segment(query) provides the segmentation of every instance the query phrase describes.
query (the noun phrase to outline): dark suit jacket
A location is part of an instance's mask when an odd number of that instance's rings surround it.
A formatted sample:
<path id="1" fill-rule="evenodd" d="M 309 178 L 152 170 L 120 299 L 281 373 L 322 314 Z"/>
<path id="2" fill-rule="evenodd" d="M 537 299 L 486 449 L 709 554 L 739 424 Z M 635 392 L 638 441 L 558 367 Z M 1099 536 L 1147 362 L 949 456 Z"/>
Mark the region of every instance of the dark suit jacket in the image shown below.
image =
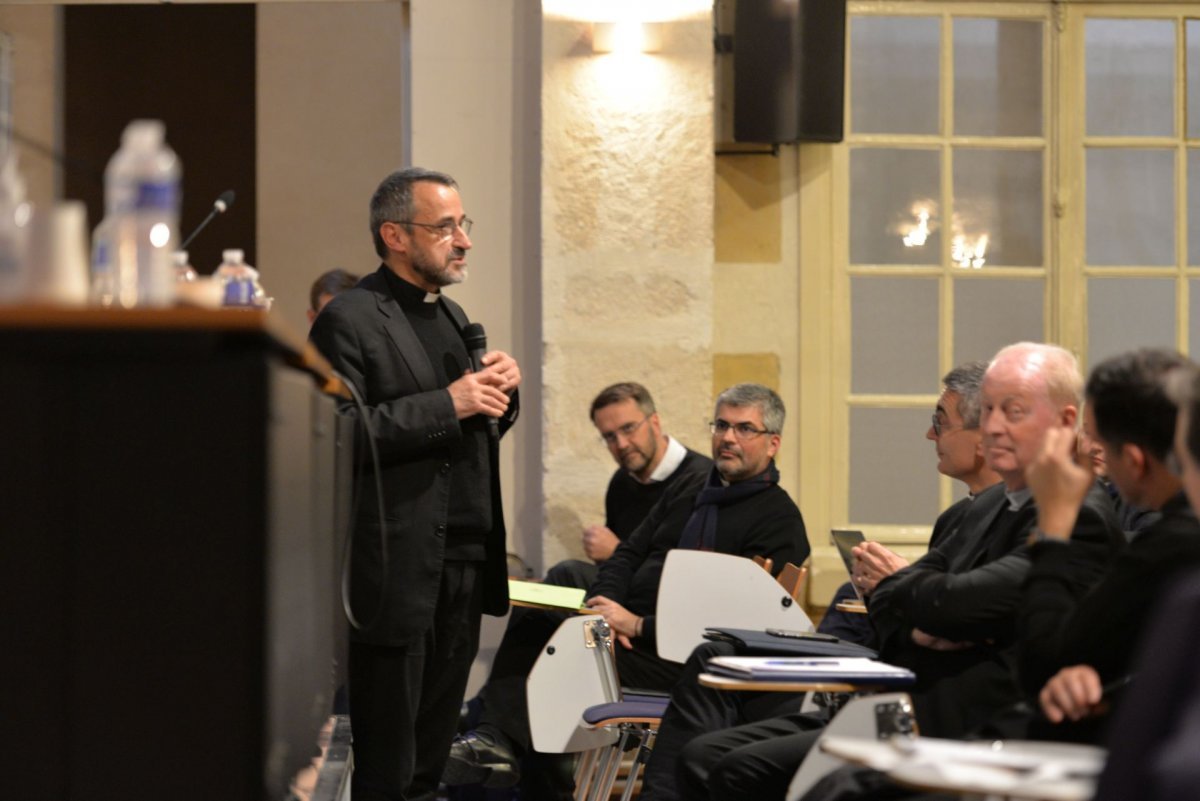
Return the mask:
<path id="1" fill-rule="evenodd" d="M 912 695 L 923 734 L 953 738 L 966 733 L 1021 698 L 1015 675 L 1017 614 L 1022 600 L 1022 585 L 1030 565 L 1026 539 L 1036 523 L 1037 511 L 1032 501 L 1010 513 L 1003 483 L 985 490 L 976 498 L 957 531 L 915 564 L 882 581 L 870 598 L 870 616 L 880 634 L 882 659 L 912 668 L 919 679 Z M 1074 554 L 1073 575 L 1081 582 L 1094 582 L 1113 553 L 1125 542 L 1107 495 L 1097 485 L 1089 495 L 1072 535 Z M 943 652 L 915 646 L 910 639 L 913 628 L 956 642 L 974 643 L 970 648 Z"/>
<path id="2" fill-rule="evenodd" d="M 1063 667 L 1082 664 L 1093 666 L 1105 684 L 1128 674 L 1132 656 L 1161 592 L 1178 574 L 1200 565 L 1200 525 L 1181 492 L 1163 506 L 1161 518 L 1142 531 L 1112 564 L 1101 581 L 1089 590 L 1071 581 L 1072 568 L 1069 561 L 1074 544 L 1045 543 L 1032 549 L 1033 565 L 1025 586 L 1025 602 L 1021 611 L 1021 682 L 1027 694 L 1033 698 L 1052 675 Z"/>
<path id="3" fill-rule="evenodd" d="M 449 445 L 462 436 L 449 393 L 439 386 L 424 348 L 390 290 L 381 268 L 332 300 L 316 318 L 309 338 L 336 369 L 358 389 L 366 408 L 360 412 L 353 403 L 344 405 L 344 412 L 366 420 L 372 430 L 379 454 L 384 520 L 381 527 L 375 477 L 366 443 L 360 440 L 355 461 L 368 466 L 357 484 L 351 570 L 351 601 L 354 614 L 366 628 L 351 632 L 354 640 L 381 645 L 403 645 L 430 627 L 441 579 L 449 508 Z M 493 526 L 486 539 L 484 612 L 498 616 L 507 612 L 506 539 L 499 484 L 498 444 L 489 442 Z M 442 301 L 460 330 L 468 321 L 459 305 L 443 295 Z M 515 395 L 508 414 L 500 422 L 501 434 L 516 420 L 517 400 Z M 386 569 L 379 540 L 386 525 Z"/>
<path id="4" fill-rule="evenodd" d="M 1109 756 L 1095 795 L 1095 801 L 1191 801 L 1200 785 L 1200 728 L 1200 684 L 1195 680 L 1200 659 L 1200 571 L 1191 571 L 1169 586 L 1148 616 L 1145 639 L 1136 656 L 1133 681 L 1112 723 Z"/>

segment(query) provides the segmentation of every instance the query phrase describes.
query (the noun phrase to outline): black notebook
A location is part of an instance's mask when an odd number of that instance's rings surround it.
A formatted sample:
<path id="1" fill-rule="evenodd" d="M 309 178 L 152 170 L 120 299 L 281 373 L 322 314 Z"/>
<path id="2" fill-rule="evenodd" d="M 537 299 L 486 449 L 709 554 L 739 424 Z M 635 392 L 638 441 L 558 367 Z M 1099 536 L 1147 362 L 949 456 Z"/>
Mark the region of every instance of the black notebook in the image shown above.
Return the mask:
<path id="1" fill-rule="evenodd" d="M 776 633 L 772 630 L 753 630 L 715 627 L 707 629 L 704 635 L 707 640 L 731 642 L 739 654 L 750 655 L 822 656 L 837 657 L 860 657 L 877 660 L 879 653 L 869 648 L 824 634 L 798 632 Z"/>

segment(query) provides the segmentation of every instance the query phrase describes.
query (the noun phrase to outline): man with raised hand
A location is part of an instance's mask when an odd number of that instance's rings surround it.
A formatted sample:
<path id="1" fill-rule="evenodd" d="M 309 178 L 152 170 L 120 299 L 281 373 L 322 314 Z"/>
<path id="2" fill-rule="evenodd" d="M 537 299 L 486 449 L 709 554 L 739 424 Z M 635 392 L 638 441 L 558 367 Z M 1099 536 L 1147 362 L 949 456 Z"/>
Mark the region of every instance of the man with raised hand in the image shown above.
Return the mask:
<path id="1" fill-rule="evenodd" d="M 1094 442 L 1103 450 L 1109 478 L 1127 504 L 1161 512 L 1161 518 L 1137 534 L 1096 586 L 1085 592 L 1070 578 L 1075 545 L 1070 537 L 1080 505 L 1092 486 L 1091 470 L 1076 461 L 1073 430 L 1062 428 L 1048 432 L 1044 449 L 1026 473 L 1038 505 L 1038 535 L 1031 549 L 1032 567 L 1026 585 L 1021 619 L 1020 676 L 1028 695 L 1036 696 L 1050 727 L 1037 726 L 1034 735 L 1097 742 L 1108 710 L 1100 708 L 1104 687 L 1118 685 L 1129 674 L 1132 655 L 1161 591 L 1181 572 L 1200 565 L 1200 524 L 1183 492 L 1181 480 L 1169 467 L 1177 410 L 1165 387 L 1171 374 L 1189 363 L 1175 351 L 1145 349 L 1116 356 L 1097 365 L 1088 380 L 1085 413 Z"/>

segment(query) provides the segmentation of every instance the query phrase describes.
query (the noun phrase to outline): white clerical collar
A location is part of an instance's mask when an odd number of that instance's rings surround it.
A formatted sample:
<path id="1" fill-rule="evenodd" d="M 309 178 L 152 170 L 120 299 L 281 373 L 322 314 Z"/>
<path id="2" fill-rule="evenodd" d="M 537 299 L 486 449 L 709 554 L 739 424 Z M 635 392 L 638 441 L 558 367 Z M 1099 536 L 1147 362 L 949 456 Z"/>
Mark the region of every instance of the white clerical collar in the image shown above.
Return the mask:
<path id="1" fill-rule="evenodd" d="M 436 303 L 440 297 L 440 293 L 427 292 L 423 298 L 423 302 L 429 304 Z"/>
<path id="2" fill-rule="evenodd" d="M 1005 494 L 1009 502 L 1009 511 L 1017 511 L 1026 505 L 1032 497 L 1032 490 L 1028 487 L 1018 490 L 1006 490 Z"/>
<path id="3" fill-rule="evenodd" d="M 664 481 L 673 474 L 685 458 L 688 450 L 680 443 L 668 435 L 668 445 L 662 459 L 645 483 L 652 483 Z"/>

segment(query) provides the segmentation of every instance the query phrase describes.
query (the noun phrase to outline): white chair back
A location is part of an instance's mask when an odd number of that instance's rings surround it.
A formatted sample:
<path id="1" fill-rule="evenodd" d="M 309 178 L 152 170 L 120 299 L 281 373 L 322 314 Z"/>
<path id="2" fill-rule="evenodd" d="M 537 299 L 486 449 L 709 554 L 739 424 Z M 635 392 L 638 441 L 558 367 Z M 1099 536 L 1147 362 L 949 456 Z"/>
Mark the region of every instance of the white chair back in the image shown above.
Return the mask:
<path id="1" fill-rule="evenodd" d="M 762 630 L 768 628 L 813 631 L 813 625 L 806 614 L 773 577 L 750 559 L 728 554 L 675 548 L 668 553 L 662 574 L 657 603 L 657 647 L 660 658 L 680 663 L 685 662 L 695 647 L 705 641 L 703 637 L 706 628 L 723 627 Z"/>

